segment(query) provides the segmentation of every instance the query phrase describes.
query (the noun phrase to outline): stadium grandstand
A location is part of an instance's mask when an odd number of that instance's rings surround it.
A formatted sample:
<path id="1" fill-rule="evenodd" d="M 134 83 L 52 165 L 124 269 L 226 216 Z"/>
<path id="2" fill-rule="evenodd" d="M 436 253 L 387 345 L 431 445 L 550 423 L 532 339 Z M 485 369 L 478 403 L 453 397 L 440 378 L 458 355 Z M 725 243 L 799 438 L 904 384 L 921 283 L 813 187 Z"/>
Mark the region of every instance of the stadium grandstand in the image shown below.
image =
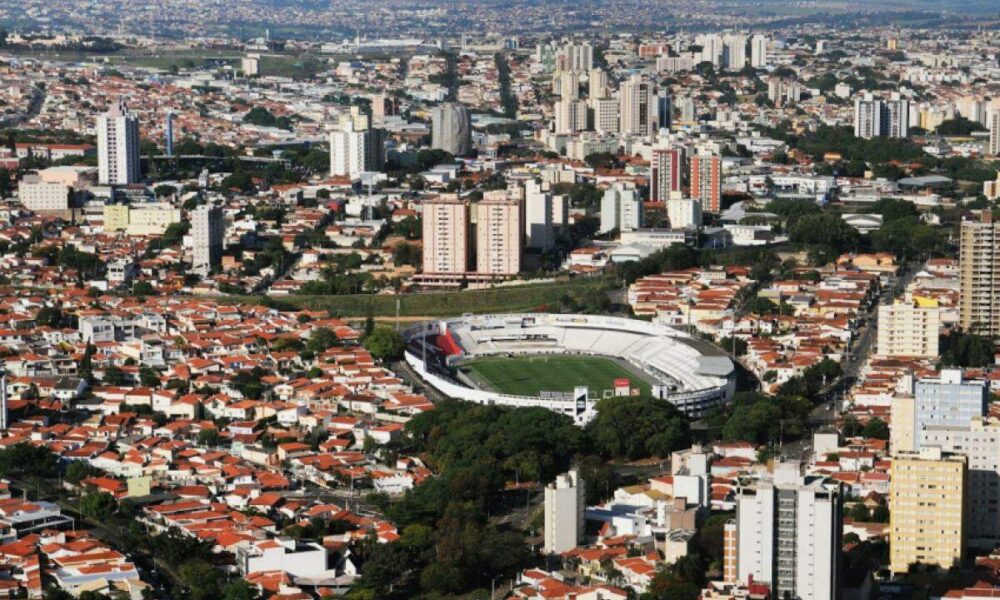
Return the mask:
<path id="1" fill-rule="evenodd" d="M 570 356 L 607 358 L 644 381 L 654 397 L 668 400 L 687 415 L 697 418 L 732 399 L 735 389 L 735 371 L 733 363 L 723 351 L 680 330 L 639 320 L 605 316 L 549 314 L 508 314 L 504 315 L 476 315 L 422 323 L 408 328 L 404 333 L 407 363 L 430 385 L 447 396 L 478 403 L 518 406 L 542 406 L 570 416 L 580 425 L 594 418 L 597 401 L 608 396 L 638 393 L 639 387 L 621 386 L 621 378 L 599 390 L 577 385 L 570 390 L 544 391 L 544 387 L 535 395 L 517 395 L 493 389 L 472 377 L 463 366 L 487 359 L 519 359 L 523 357 Z M 586 373 L 580 373 L 580 381 L 587 381 Z"/>

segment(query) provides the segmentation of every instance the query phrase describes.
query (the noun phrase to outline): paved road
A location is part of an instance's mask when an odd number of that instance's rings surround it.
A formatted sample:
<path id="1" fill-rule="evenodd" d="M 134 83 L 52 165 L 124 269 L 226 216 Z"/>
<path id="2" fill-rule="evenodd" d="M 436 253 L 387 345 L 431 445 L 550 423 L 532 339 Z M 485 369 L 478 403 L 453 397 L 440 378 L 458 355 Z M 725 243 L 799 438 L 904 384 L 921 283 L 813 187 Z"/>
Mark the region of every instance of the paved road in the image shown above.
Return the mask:
<path id="1" fill-rule="evenodd" d="M 878 298 L 867 311 L 862 314 L 863 323 L 858 334 L 851 342 L 848 353 L 841 364 L 842 375 L 819 393 L 819 405 L 812 411 L 809 421 L 812 427 L 816 428 L 835 422 L 843 408 L 841 404 L 844 396 L 857 382 L 863 367 L 874 347 L 877 334 L 877 313 L 879 305 L 888 305 L 903 293 L 916 274 L 917 266 L 906 265 L 901 273 L 882 289 Z"/>

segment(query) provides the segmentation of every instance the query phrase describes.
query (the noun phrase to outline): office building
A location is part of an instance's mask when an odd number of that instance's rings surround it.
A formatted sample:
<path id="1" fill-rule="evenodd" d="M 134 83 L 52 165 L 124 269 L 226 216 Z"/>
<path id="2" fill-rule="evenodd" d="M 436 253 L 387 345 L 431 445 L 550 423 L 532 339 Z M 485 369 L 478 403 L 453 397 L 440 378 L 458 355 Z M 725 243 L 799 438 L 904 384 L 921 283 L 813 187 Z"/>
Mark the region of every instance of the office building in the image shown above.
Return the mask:
<path id="1" fill-rule="evenodd" d="M 422 221 L 423 257 L 423 273 L 428 274 L 462 274 L 468 272 L 470 238 L 469 234 L 470 222 L 469 205 L 456 194 L 442 194 L 436 198 L 429 199 L 423 203 Z"/>
<path id="2" fill-rule="evenodd" d="M 526 180 L 524 184 L 524 206 L 525 246 L 545 250 L 551 249 L 555 243 L 555 236 L 553 220 L 553 199 L 550 193 L 543 191 L 541 183 L 535 180 Z"/>
<path id="3" fill-rule="evenodd" d="M 66 210 L 70 208 L 70 200 L 72 193 L 72 187 L 57 181 L 46 181 L 41 175 L 25 175 L 18 186 L 18 200 L 26 209 L 34 212 Z"/>
<path id="4" fill-rule="evenodd" d="M 868 139 L 882 135 L 882 131 L 883 103 L 881 98 L 874 97 L 870 94 L 866 94 L 864 97 L 855 99 L 854 122 L 854 136 L 861 138 Z"/>
<path id="5" fill-rule="evenodd" d="M 106 113 L 99 116 L 97 120 L 98 161 L 98 182 L 103 185 L 126 185 L 140 182 L 139 126 L 137 116 L 129 111 L 123 99 L 119 98 Z"/>
<path id="6" fill-rule="evenodd" d="M 731 34 L 724 37 L 724 59 L 726 69 L 730 71 L 741 71 L 746 65 L 746 55 L 747 37 L 739 34 Z"/>
<path id="7" fill-rule="evenodd" d="M 173 129 L 176 116 L 172 111 L 167 114 L 165 125 L 165 152 L 166 156 L 173 156 L 174 152 L 174 134 Z"/>
<path id="8" fill-rule="evenodd" d="M 842 496 L 840 484 L 821 477 L 801 477 L 799 462 L 783 462 L 775 464 L 773 480 L 763 480 L 752 486 L 738 488 L 736 496 L 736 564 L 729 567 L 739 581 L 752 580 L 769 584 L 776 598 L 792 598 L 804 600 L 837 600 L 840 596 L 840 571 L 842 543 Z"/>
<path id="9" fill-rule="evenodd" d="M 938 378 L 918 380 L 914 386 L 915 408 L 915 430 L 918 434 L 924 426 L 966 426 L 972 418 L 983 416 L 986 412 L 989 396 L 989 387 L 984 380 L 964 380 L 962 370 L 958 368 L 942 369 Z"/>
<path id="10" fill-rule="evenodd" d="M 352 107 L 351 113 L 342 115 L 334 129 L 329 133 L 330 153 L 330 175 L 358 179 L 366 172 L 377 172 L 383 170 L 385 165 L 385 130 L 371 128 L 368 115 L 361 113 L 357 107 Z"/>
<path id="11" fill-rule="evenodd" d="M 465 106 L 455 103 L 444 103 L 434 108 L 432 112 L 432 148 L 446 151 L 455 156 L 466 156 L 472 152 L 471 129 L 471 117 Z"/>
<path id="12" fill-rule="evenodd" d="M 692 157 L 690 163 L 690 196 L 700 201 L 704 212 L 717 213 L 721 212 L 722 188 L 722 178 L 721 157 L 704 153 Z"/>
<path id="13" fill-rule="evenodd" d="M 669 199 L 666 202 L 668 220 L 672 229 L 697 229 L 702 225 L 703 219 L 702 207 L 700 202 L 694 199 L 677 197 Z"/>
<path id="14" fill-rule="evenodd" d="M 608 83 L 608 78 L 607 73 L 603 70 L 598 68 L 590 70 L 588 78 L 588 99 L 602 99 L 607 97 Z"/>
<path id="15" fill-rule="evenodd" d="M 766 67 L 768 63 L 767 50 L 767 38 L 763 35 L 757 34 L 751 37 L 750 44 L 751 50 L 750 61 L 750 65 L 755 68 L 761 68 Z"/>
<path id="16" fill-rule="evenodd" d="M 673 104 L 671 96 L 663 93 L 656 96 L 656 127 L 662 129 L 671 129 L 672 121 Z"/>
<path id="17" fill-rule="evenodd" d="M 585 521 L 585 484 L 576 471 L 572 470 L 557 477 L 555 482 L 547 485 L 544 491 L 544 552 L 551 554 L 560 554 L 577 547 L 584 533 Z"/>
<path id="18" fill-rule="evenodd" d="M 890 549 L 890 568 L 893 573 L 905 573 L 915 563 L 948 569 L 960 562 L 964 555 L 966 529 L 964 520 L 967 478 L 967 459 L 963 456 L 943 453 L 940 448 L 926 447 L 915 453 L 898 453 L 892 460 L 889 503 L 891 507 L 889 543 Z"/>
<path id="19" fill-rule="evenodd" d="M 682 188 L 682 174 L 684 163 L 684 152 L 682 148 L 657 148 L 652 151 L 650 170 L 650 202 L 666 202 L 674 192 L 680 192 Z"/>
<path id="20" fill-rule="evenodd" d="M 964 331 L 991 336 L 1000 336 L 1000 222 L 994 224 L 990 210 L 983 210 L 981 220 L 963 220 L 960 229 L 960 266 L 959 325 Z"/>
<path id="21" fill-rule="evenodd" d="M 633 75 L 631 78 L 621 84 L 619 100 L 620 104 L 620 121 L 619 125 L 620 133 L 627 135 L 648 136 L 653 134 L 655 125 L 655 116 L 652 104 L 653 93 L 651 84 L 640 75 Z"/>
<path id="22" fill-rule="evenodd" d="M 193 256 L 192 265 L 194 272 L 207 273 L 214 267 L 220 264 L 221 260 L 225 227 L 222 209 L 207 205 L 202 205 L 192 211 L 190 232 L 192 237 L 193 249 Z"/>
<path id="23" fill-rule="evenodd" d="M 974 418 L 968 425 L 963 427 L 933 426 L 925 428 L 922 432 L 922 446 L 940 448 L 943 452 L 963 455 L 967 458 L 968 490 L 965 506 L 966 542 L 969 546 L 991 551 L 1000 544 L 1000 458 L 1000 421 L 986 418 Z"/>
<path id="24" fill-rule="evenodd" d="M 987 119 L 989 135 L 988 141 L 987 154 L 991 156 L 1000 156 L 1000 109 L 995 108 L 987 112 Z"/>
<path id="25" fill-rule="evenodd" d="M 521 269 L 522 237 L 522 206 L 519 198 L 511 198 L 505 190 L 486 191 L 483 200 L 476 205 L 476 269 L 478 273 L 505 277 L 517 275 Z"/>
<path id="26" fill-rule="evenodd" d="M 642 202 L 637 191 L 626 184 L 621 182 L 616 182 L 604 192 L 601 204 L 601 213 L 599 233 L 607 233 L 613 230 L 624 231 L 632 231 L 642 227 Z"/>
<path id="27" fill-rule="evenodd" d="M 923 357 L 937 357 L 939 353 L 940 310 L 936 301 L 929 299 L 916 299 L 908 296 L 890 305 L 880 305 L 878 311 L 877 344 L 877 354 L 884 356 Z"/>
<path id="28" fill-rule="evenodd" d="M 924 430 L 937 427 L 967 427 L 972 420 L 986 414 L 989 392 L 989 388 L 984 380 L 964 380 L 961 369 L 942 369 L 939 378 L 920 379 L 912 387 L 912 401 L 906 393 L 896 395 L 900 401 L 893 400 L 892 409 L 893 451 L 918 451 L 924 447 Z"/>

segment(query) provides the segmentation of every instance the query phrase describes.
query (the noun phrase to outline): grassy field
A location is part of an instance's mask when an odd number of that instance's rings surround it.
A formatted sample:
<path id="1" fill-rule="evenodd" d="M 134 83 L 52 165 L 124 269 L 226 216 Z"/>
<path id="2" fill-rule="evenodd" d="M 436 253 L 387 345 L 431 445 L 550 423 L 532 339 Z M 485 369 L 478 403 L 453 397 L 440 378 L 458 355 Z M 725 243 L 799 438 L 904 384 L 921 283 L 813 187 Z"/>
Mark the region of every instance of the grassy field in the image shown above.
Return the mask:
<path id="1" fill-rule="evenodd" d="M 543 391 L 572 392 L 575 386 L 588 386 L 592 395 L 602 396 L 603 390 L 613 388 L 615 378 L 628 378 L 632 383 L 632 387 L 639 387 L 644 395 L 650 395 L 650 385 L 634 375 L 622 366 L 610 359 L 585 356 L 557 356 L 502 358 L 487 358 L 474 361 L 462 367 L 473 379 L 484 383 L 498 392 L 517 395 L 534 396 Z"/>
<path id="2" fill-rule="evenodd" d="M 388 317 L 396 315 L 397 298 L 400 305 L 400 316 L 426 316 L 430 317 L 455 316 L 467 313 L 482 313 L 557 310 L 561 298 L 566 294 L 603 293 L 604 280 L 597 278 L 579 278 L 563 282 L 534 284 L 478 290 L 392 295 L 351 295 L 329 296 L 292 295 L 269 298 L 278 305 L 301 309 L 326 310 L 337 316 L 350 317 L 371 315 Z M 224 302 L 261 303 L 264 298 L 260 296 L 233 296 L 219 299 Z"/>

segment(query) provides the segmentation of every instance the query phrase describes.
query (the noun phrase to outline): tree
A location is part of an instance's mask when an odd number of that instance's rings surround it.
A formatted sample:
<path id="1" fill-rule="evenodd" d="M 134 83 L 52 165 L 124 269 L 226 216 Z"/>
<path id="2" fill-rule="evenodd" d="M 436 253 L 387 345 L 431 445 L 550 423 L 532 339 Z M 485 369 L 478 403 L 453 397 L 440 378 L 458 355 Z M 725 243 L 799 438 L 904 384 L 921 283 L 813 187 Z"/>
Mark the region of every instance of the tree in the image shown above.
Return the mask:
<path id="1" fill-rule="evenodd" d="M 250 584 L 244 579 L 237 579 L 226 584 L 222 592 L 222 600 L 260 600 L 261 597 L 258 588 Z"/>
<path id="2" fill-rule="evenodd" d="M 337 343 L 337 338 L 334 332 L 327 328 L 317 328 L 311 332 L 306 345 L 306 350 L 310 351 L 316 354 L 320 354 Z"/>
<path id="3" fill-rule="evenodd" d="M 58 473 L 58 459 L 52 451 L 43 446 L 36 446 L 22 442 L 0 451 L 0 476 L 9 477 L 27 476 L 45 478 L 55 478 Z"/>
<path id="4" fill-rule="evenodd" d="M 143 387 L 157 388 L 160 386 L 160 374 L 155 370 L 147 366 L 142 366 L 139 373 L 140 383 Z"/>
<path id="5" fill-rule="evenodd" d="M 996 346 L 990 337 L 972 333 L 955 332 L 941 338 L 941 365 L 946 366 L 971 367 L 984 367 L 993 363 L 996 350 Z M 973 329 L 978 325 L 973 324 Z"/>
<path id="6" fill-rule="evenodd" d="M 211 447 L 218 446 L 221 440 L 221 436 L 217 428 L 212 427 L 208 427 L 201 430 L 198 435 L 198 441 L 200 445 Z"/>
<path id="7" fill-rule="evenodd" d="M 142 280 L 135 282 L 132 287 L 132 295 L 133 295 L 141 298 L 155 294 L 155 290 L 150 282 Z"/>
<path id="8" fill-rule="evenodd" d="M 885 523 L 889 522 L 890 516 L 890 510 L 886 505 L 880 504 L 873 509 L 871 513 L 871 521 L 879 523 Z"/>
<path id="9" fill-rule="evenodd" d="M 590 167 L 596 170 L 599 169 L 616 169 L 621 168 L 622 164 L 614 154 L 607 152 L 592 153 L 584 157 L 584 162 Z"/>
<path id="10" fill-rule="evenodd" d="M 402 357 L 405 344 L 399 332 L 392 328 L 386 327 L 377 327 L 372 333 L 364 338 L 363 343 L 375 359 L 380 360 L 396 360 Z"/>
<path id="11" fill-rule="evenodd" d="M 877 417 L 873 417 L 865 424 L 860 434 L 865 437 L 883 440 L 888 440 L 890 435 L 889 427 L 886 423 Z"/>
<path id="12" fill-rule="evenodd" d="M 220 595 L 220 585 L 222 577 L 222 573 L 213 567 L 211 563 L 198 560 L 191 560 L 182 564 L 177 570 L 177 577 L 189 591 L 191 600 L 217 600 Z"/>
<path id="13" fill-rule="evenodd" d="M 586 426 L 586 431 L 598 453 L 607 458 L 634 460 L 651 456 L 666 457 L 671 452 L 688 444 L 690 439 L 687 418 L 668 401 L 658 399 L 626 396 L 603 399 L 597 403 L 597 416 Z"/>
<path id="14" fill-rule="evenodd" d="M 93 467 L 88 463 L 81 460 L 72 460 L 67 466 L 65 471 L 64 478 L 67 482 L 74 484 L 78 484 L 84 479 L 91 476 L 99 475 L 101 471 Z"/>
<path id="15" fill-rule="evenodd" d="M 869 522 L 871 517 L 869 510 L 864 503 L 858 502 L 851 507 L 847 515 L 856 522 Z"/>
<path id="16" fill-rule="evenodd" d="M 170 196 L 176 194 L 178 190 L 175 186 L 167 184 L 162 184 L 155 187 L 153 191 L 155 196 L 159 198 Z"/>
<path id="17" fill-rule="evenodd" d="M 80 512 L 97 522 L 102 522 L 107 520 L 114 512 L 116 508 L 116 502 L 113 496 L 106 492 L 91 492 L 84 495 L 80 500 Z"/>
<path id="18" fill-rule="evenodd" d="M 948 119 L 941 122 L 935 130 L 939 135 L 960 136 L 966 136 L 978 131 L 982 131 L 986 129 L 981 123 L 967 119 L 961 116 L 952 119 Z"/>
<path id="19" fill-rule="evenodd" d="M 124 384 L 126 380 L 126 374 L 118 367 L 113 365 L 106 368 L 103 373 L 102 381 L 105 385 L 114 386 L 120 386 Z"/>
<path id="20" fill-rule="evenodd" d="M 755 443 L 766 443 L 777 439 L 780 431 L 780 424 L 782 412 L 777 400 L 768 398 L 761 398 L 753 403 L 735 403 L 731 416 L 725 423 L 722 433 L 724 439 L 730 441 L 747 441 Z"/>
<path id="21" fill-rule="evenodd" d="M 61 310 L 56 307 L 44 306 L 36 312 L 35 321 L 38 325 L 56 328 L 61 327 L 64 319 L 64 316 Z"/>
<path id="22" fill-rule="evenodd" d="M 790 231 L 790 241 L 798 243 L 827 246 L 838 252 L 843 252 L 853 248 L 860 242 L 860 236 L 858 232 L 835 214 L 825 213 L 819 213 L 803 216 Z"/>

